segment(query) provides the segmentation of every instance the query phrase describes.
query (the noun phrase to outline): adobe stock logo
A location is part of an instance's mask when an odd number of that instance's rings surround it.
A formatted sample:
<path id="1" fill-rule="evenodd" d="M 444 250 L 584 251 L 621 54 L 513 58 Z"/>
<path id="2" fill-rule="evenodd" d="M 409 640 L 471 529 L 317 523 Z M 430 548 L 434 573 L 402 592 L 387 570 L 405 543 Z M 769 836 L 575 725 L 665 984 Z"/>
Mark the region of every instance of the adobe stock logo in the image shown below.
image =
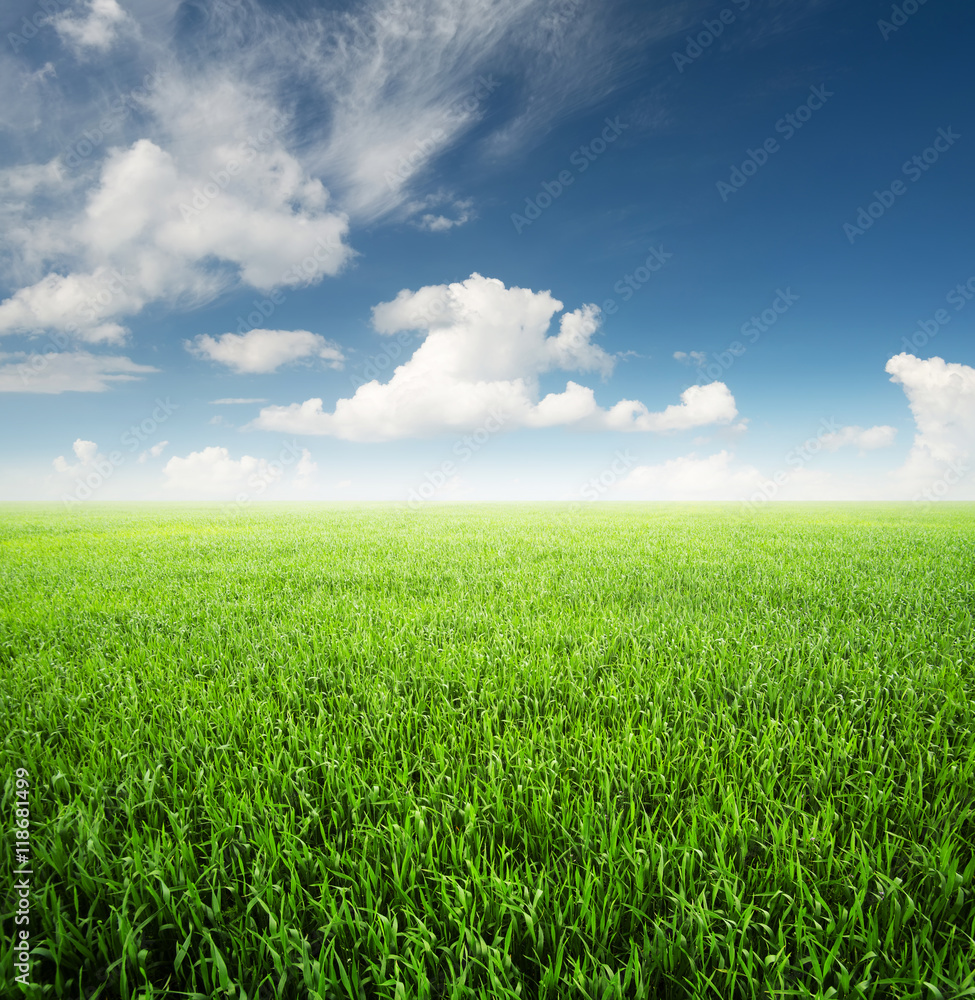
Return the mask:
<path id="1" fill-rule="evenodd" d="M 789 288 L 777 289 L 775 297 L 768 306 L 760 313 L 753 315 L 741 325 L 739 332 L 750 344 L 754 344 L 777 323 L 778 319 L 786 314 L 793 305 L 799 301 L 800 297 Z M 694 355 L 697 365 L 697 383 L 702 385 L 720 379 L 748 349 L 745 344 L 738 340 L 733 340 L 721 354 L 712 353 L 709 358 L 702 354 Z M 675 357 L 679 360 L 685 361 L 692 356 L 679 351 Z"/>
<path id="2" fill-rule="evenodd" d="M 15 54 L 37 35 L 39 31 L 47 25 L 53 17 L 68 6 L 68 0 L 37 0 L 36 6 L 42 8 L 29 18 L 24 15 L 20 28 L 20 33 L 14 32 L 8 33 L 7 39 Z"/>
<path id="3" fill-rule="evenodd" d="M 159 86 L 160 78 L 151 73 L 145 76 L 141 87 L 136 88 L 113 101 L 108 111 L 96 125 L 86 129 L 66 146 L 62 156 L 63 165 L 69 169 L 76 169 L 99 148 L 122 123 L 147 100 L 151 92 Z"/>
<path id="4" fill-rule="evenodd" d="M 896 4 L 892 6 L 889 20 L 879 19 L 877 24 L 884 41 L 888 41 L 891 36 L 907 23 L 910 17 L 917 13 L 921 6 L 927 3 L 927 0 L 903 0 L 902 4 Z"/>
<path id="5" fill-rule="evenodd" d="M 426 473 L 423 482 L 411 490 L 407 498 L 409 509 L 418 510 L 424 502 L 429 500 L 440 490 L 449 484 L 460 472 L 460 467 L 469 462 L 487 443 L 492 436 L 499 433 L 508 419 L 508 415 L 501 409 L 494 408 L 479 427 L 454 443 L 451 453 L 457 457 L 457 462 L 450 459 L 443 461 L 439 467 Z"/>
<path id="6" fill-rule="evenodd" d="M 737 18 L 737 14 L 750 8 L 751 0 L 734 0 L 734 7 L 727 7 L 721 10 L 715 18 L 703 20 L 703 30 L 699 30 L 695 34 L 686 36 L 686 45 L 683 52 L 673 51 L 672 57 L 678 72 L 683 73 L 685 66 L 690 65 L 704 53 L 724 32 L 726 27 L 734 23 Z"/>
<path id="7" fill-rule="evenodd" d="M 769 136 L 756 148 L 746 150 L 746 157 L 740 165 L 733 166 L 727 182 L 723 180 L 716 182 L 717 191 L 724 202 L 744 186 L 750 178 L 769 162 L 769 158 L 783 148 L 781 143 L 773 136 Z M 775 132 L 782 136 L 784 142 L 790 140 L 812 118 L 814 113 L 823 108 L 829 98 L 835 96 L 834 92 L 827 90 L 824 84 L 811 87 L 807 99 L 792 112 L 778 119 L 774 125 Z"/>
<path id="8" fill-rule="evenodd" d="M 946 325 L 951 322 L 952 316 L 945 308 L 938 308 L 930 318 L 918 320 L 916 326 L 910 337 L 904 336 L 902 340 L 903 349 L 910 354 L 924 348 L 935 335 Z M 955 312 L 961 311 L 975 296 L 975 274 L 965 282 L 957 284 L 945 297 L 946 303 L 954 308 Z"/>
<path id="9" fill-rule="evenodd" d="M 864 206 L 859 207 L 854 223 L 843 223 L 843 231 L 851 245 L 892 208 L 895 203 L 907 193 L 908 188 L 904 181 L 898 178 L 893 180 L 886 189 L 873 191 L 874 200 Z M 920 180 L 961 137 L 949 126 L 940 129 L 931 145 L 902 164 L 901 172 L 914 183 Z"/>
<path id="10" fill-rule="evenodd" d="M 532 198 L 526 198 L 523 213 L 511 213 L 511 220 L 517 234 L 533 224 L 565 191 L 576 180 L 572 170 L 563 169 L 554 180 L 542 182 L 540 191 Z M 605 118 L 605 128 L 588 143 L 577 148 L 569 157 L 569 162 L 578 174 L 584 173 L 630 125 L 617 118 Z"/>
<path id="11" fill-rule="evenodd" d="M 592 478 L 581 488 L 580 493 L 581 497 L 590 502 L 598 500 L 620 481 L 624 476 L 636 463 L 636 459 L 629 450 L 618 450 L 614 455 L 614 459 L 599 475 Z"/>

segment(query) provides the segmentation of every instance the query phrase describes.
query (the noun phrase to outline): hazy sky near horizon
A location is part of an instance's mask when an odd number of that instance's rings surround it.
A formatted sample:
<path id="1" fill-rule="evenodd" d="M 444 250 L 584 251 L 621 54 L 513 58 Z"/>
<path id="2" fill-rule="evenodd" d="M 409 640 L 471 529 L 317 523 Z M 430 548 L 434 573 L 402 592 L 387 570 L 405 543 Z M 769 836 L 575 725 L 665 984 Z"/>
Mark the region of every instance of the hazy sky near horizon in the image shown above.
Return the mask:
<path id="1" fill-rule="evenodd" d="M 12 0 L 0 19 L 0 417 L 4 426 L 1 500 L 113 500 L 557 500 L 975 499 L 975 213 L 971 38 L 975 8 L 958 0 L 840 3 L 836 0 L 739 0 L 648 2 L 553 0 L 380 0 L 370 3 L 138 0 Z"/>

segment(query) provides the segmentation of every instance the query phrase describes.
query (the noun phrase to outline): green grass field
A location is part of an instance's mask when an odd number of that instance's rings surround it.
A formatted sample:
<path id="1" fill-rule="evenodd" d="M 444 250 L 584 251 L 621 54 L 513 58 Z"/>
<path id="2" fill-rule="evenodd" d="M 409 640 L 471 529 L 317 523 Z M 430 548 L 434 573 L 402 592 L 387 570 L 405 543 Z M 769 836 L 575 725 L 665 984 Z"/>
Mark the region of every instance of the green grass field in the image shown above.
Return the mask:
<path id="1" fill-rule="evenodd" d="M 9 507 L 0 512 L 3 835 L 10 862 L 18 807 L 29 819 L 31 995 L 66 997 L 606 998 L 975 997 L 975 505 L 773 505 L 750 516 L 734 505 L 541 505 L 260 507 L 228 517 L 218 506 Z M 0 983 L 15 997 L 15 877 L 4 868 Z"/>

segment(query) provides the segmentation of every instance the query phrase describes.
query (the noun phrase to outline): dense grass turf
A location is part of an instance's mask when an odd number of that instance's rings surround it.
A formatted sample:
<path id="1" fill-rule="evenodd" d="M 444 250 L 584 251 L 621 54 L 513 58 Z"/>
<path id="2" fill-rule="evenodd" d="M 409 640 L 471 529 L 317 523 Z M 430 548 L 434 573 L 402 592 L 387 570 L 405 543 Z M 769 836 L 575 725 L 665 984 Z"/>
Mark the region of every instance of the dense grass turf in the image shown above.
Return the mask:
<path id="1" fill-rule="evenodd" d="M 17 767 L 28 771 L 34 879 L 30 924 L 37 992 L 62 997 L 579 997 L 959 997 L 975 994 L 975 641 L 975 506 L 771 506 L 751 516 L 732 506 L 540 506 L 260 508 L 229 516 L 216 507 L 8 508 L 0 514 L 3 833 L 14 830 Z M 13 987 L 14 879 L 5 876 L 0 981 Z"/>

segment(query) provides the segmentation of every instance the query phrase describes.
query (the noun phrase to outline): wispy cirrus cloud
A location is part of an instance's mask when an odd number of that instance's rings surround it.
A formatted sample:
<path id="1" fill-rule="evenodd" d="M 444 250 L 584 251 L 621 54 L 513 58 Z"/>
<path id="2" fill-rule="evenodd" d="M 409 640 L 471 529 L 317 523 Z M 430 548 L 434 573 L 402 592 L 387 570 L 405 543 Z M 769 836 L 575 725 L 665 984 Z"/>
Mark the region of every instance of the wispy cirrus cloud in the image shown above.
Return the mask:
<path id="1" fill-rule="evenodd" d="M 135 381 L 160 370 L 152 366 L 139 364 L 124 356 L 95 354 L 80 350 L 30 355 L 26 352 L 0 353 L 0 393 L 60 394 L 66 392 L 103 392 L 119 383 Z"/>

